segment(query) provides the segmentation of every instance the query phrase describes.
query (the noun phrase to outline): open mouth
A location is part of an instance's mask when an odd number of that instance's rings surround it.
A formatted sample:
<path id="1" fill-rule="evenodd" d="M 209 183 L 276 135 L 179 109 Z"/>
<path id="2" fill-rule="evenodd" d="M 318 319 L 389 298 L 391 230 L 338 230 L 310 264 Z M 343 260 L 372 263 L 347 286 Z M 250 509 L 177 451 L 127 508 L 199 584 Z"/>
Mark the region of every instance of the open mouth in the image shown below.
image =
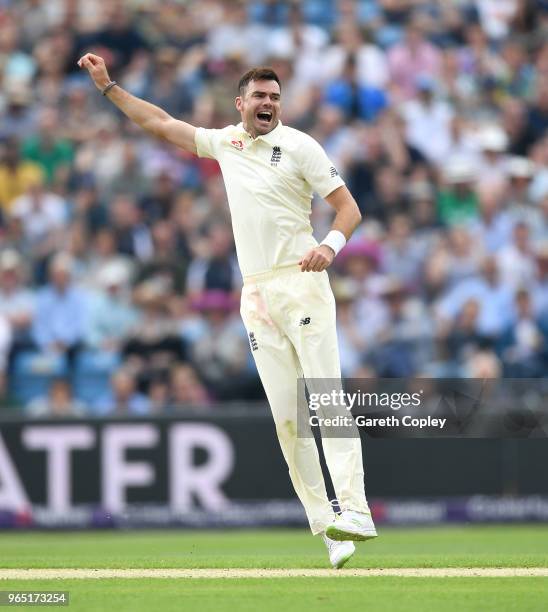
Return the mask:
<path id="1" fill-rule="evenodd" d="M 261 111 L 256 114 L 258 120 L 265 123 L 269 123 L 272 119 L 272 112 L 268 111 Z"/>

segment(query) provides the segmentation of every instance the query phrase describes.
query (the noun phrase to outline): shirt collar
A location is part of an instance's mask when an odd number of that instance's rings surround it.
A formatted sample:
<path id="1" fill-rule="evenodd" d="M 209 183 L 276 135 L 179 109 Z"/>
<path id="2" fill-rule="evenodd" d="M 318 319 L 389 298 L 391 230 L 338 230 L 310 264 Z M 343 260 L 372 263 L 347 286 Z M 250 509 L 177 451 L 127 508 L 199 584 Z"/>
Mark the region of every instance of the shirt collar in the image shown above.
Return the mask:
<path id="1" fill-rule="evenodd" d="M 283 126 L 282 122 L 278 119 L 278 123 L 275 128 L 265 135 L 261 135 L 254 139 L 247 133 L 243 125 L 243 122 L 240 122 L 237 126 L 241 131 L 243 135 L 245 135 L 253 141 L 259 140 L 263 140 L 268 143 L 273 145 L 277 143 L 278 140 L 281 133 L 281 129 Z"/>

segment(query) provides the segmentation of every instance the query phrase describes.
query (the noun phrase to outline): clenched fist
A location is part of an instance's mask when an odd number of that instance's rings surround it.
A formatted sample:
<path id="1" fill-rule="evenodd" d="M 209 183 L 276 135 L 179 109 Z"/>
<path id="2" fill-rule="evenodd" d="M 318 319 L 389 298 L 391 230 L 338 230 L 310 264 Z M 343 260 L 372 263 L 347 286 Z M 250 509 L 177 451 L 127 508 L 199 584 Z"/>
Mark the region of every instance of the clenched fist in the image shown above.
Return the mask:
<path id="1" fill-rule="evenodd" d="M 307 253 L 299 263 L 302 272 L 310 271 L 319 272 L 325 270 L 332 263 L 336 253 L 328 245 L 319 245 Z"/>
<path id="2" fill-rule="evenodd" d="M 97 88 L 102 91 L 111 81 L 106 68 L 105 61 L 99 56 L 87 52 L 77 63 L 79 67 L 87 69 Z"/>

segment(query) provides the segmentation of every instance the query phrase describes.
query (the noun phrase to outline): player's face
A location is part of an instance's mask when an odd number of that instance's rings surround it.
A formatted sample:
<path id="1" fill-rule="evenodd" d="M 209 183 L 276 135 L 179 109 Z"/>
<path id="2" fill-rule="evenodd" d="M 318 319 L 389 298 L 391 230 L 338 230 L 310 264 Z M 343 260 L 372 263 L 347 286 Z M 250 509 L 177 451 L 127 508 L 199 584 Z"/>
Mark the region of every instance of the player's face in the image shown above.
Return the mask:
<path id="1" fill-rule="evenodd" d="M 248 85 L 244 95 L 236 98 L 236 107 L 240 112 L 245 130 L 254 137 L 266 134 L 275 128 L 278 123 L 281 109 L 280 94 L 280 88 L 278 82 L 271 80 L 262 80 L 258 81 L 251 81 Z"/>

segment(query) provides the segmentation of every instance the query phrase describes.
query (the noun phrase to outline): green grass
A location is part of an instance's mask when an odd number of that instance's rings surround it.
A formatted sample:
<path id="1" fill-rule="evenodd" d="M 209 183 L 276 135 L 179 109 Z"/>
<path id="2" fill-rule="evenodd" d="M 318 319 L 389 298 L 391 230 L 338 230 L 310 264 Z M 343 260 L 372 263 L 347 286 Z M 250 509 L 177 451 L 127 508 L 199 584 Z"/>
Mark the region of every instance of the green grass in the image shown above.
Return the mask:
<path id="1" fill-rule="evenodd" d="M 335 578 L 156 579 L 59 580 L 1 581 L 1 590 L 69 590 L 71 598 L 70 611 L 162 612 L 166 611 L 265 612 L 300 612 L 364 610 L 374 612 L 389 612 L 534 611 L 548 610 L 548 578 L 448 578 L 348 577 L 342 570 Z M 78 568 L 271 568 L 328 567 L 326 553 L 322 542 L 303 530 L 227 531 L 173 531 L 53 533 L 0 533 L 0 567 L 7 568 L 73 567 Z M 548 567 L 548 526 L 474 526 L 409 529 L 383 529 L 377 540 L 361 544 L 349 567 Z"/>
<path id="2" fill-rule="evenodd" d="M 275 530 L 193 531 L 158 531 L 51 533 L 36 533 L 28 532 L 0 534 L 0 566 L 6 568 L 22 568 L 58 567 L 91 568 L 101 567 L 118 568 L 130 567 L 161 568 L 274 568 L 327 567 L 326 550 L 320 539 L 303 530 Z M 405 529 L 382 529 L 378 539 L 358 545 L 358 550 L 351 563 L 351 567 L 536 567 L 548 567 L 548 526 L 464 526 L 453 527 Z"/>
<path id="3" fill-rule="evenodd" d="M 472 611 L 483 612 L 494 610 L 501 612 L 540 612 L 546 610 L 548 599 L 548 578 L 453 578 L 441 579 L 372 577 L 363 579 L 342 577 L 328 579 L 308 578 L 224 580 L 195 579 L 179 580 L 99 580 L 32 581 L 32 586 L 26 581 L 12 581 L 1 585 L 1 589 L 41 590 L 69 590 L 71 604 L 66 608 L 54 608 L 73 612 L 125 611 L 140 612 L 211 612 L 346 612 L 356 610 L 367 612 L 458 612 Z"/>

